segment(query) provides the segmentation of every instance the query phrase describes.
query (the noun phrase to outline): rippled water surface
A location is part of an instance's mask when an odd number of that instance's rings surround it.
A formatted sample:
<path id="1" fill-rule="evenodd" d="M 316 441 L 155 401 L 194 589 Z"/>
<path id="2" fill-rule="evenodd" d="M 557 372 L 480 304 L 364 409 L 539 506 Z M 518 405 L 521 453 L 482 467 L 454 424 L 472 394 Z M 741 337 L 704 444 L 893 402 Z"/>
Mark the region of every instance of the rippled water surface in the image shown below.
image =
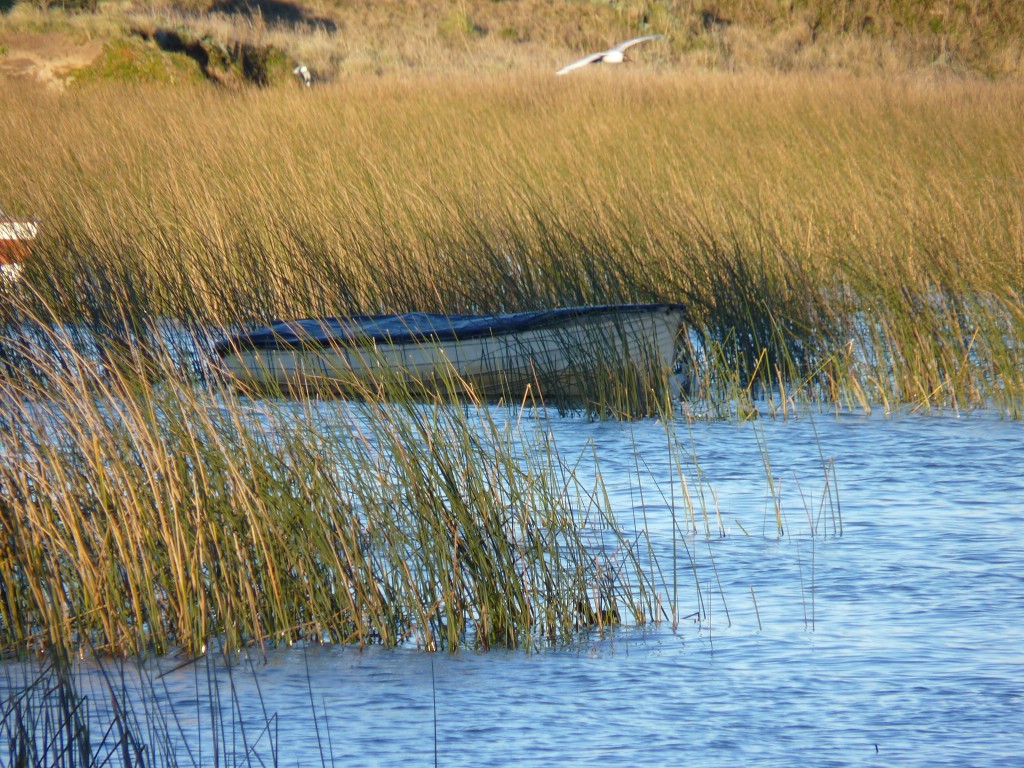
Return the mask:
<path id="1" fill-rule="evenodd" d="M 680 615 L 701 611 L 703 618 L 583 637 L 572 647 L 541 651 L 443 654 L 320 646 L 276 650 L 229 670 L 210 661 L 173 668 L 176 660 L 166 659 L 149 697 L 176 714 L 168 726 L 181 765 L 248 764 L 243 756 L 285 766 L 723 765 L 1021 766 L 1024 757 L 1024 426 L 985 415 L 875 417 L 819 415 L 781 422 L 675 424 L 676 439 L 685 446 L 687 492 L 705 502 L 711 536 L 702 533 L 675 542 L 690 549 L 676 580 Z M 662 425 L 651 421 L 630 425 L 553 418 L 548 425 L 565 456 L 595 453 L 617 512 L 628 528 L 648 528 L 662 563 L 670 560 L 673 517 L 688 513 Z M 769 475 L 781 505 L 785 534 L 778 536 Z M 96 707 L 104 700 L 94 667 L 81 670 L 96 687 Z M 220 711 L 210 705 L 211 685 L 219 692 Z M 220 739 L 212 738 L 210 723 L 219 723 Z M 130 669 L 125 685 L 140 685 Z"/>

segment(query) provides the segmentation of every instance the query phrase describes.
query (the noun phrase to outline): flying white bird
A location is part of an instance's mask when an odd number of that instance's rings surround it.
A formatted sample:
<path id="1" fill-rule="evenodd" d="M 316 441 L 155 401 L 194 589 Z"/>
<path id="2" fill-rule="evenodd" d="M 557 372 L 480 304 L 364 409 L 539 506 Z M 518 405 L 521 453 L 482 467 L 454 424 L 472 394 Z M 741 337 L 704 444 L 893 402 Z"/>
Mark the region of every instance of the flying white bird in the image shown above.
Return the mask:
<path id="1" fill-rule="evenodd" d="M 297 75 L 302 81 L 305 86 L 309 87 L 311 86 L 312 78 L 310 71 L 306 65 L 300 64 L 293 69 L 293 74 Z"/>
<path id="2" fill-rule="evenodd" d="M 605 51 L 590 54 L 565 66 L 556 72 L 556 75 L 563 75 L 573 70 L 591 64 L 600 63 L 618 64 L 626 60 L 625 52 L 627 48 L 642 42 L 658 39 L 664 36 L 660 34 L 652 34 L 627 40 Z"/>

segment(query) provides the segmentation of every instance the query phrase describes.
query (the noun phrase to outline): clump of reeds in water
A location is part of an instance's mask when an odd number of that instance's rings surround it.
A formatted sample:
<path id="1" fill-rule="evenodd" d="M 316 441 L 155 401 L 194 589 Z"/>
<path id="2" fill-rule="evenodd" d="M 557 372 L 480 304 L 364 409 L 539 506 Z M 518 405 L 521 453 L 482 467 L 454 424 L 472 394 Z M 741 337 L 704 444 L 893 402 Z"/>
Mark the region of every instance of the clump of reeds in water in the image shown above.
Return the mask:
<path id="1" fill-rule="evenodd" d="M 182 375 L 181 366 L 156 347 L 121 345 L 83 350 L 66 328 L 49 319 L 7 327 L 2 342 L 6 365 L 0 384 L 0 526 L 5 544 L 0 626 L 2 648 L 89 647 L 118 651 L 200 650 L 211 636 L 221 636 L 226 647 L 311 636 L 346 643 L 414 644 L 428 648 L 516 646 L 567 638 L 591 622 L 627 615 L 642 621 L 658 614 L 656 594 L 625 539 L 617 540 L 615 557 L 589 544 L 588 526 L 617 530 L 611 512 L 565 468 L 540 432 L 531 439 L 478 404 L 442 395 L 433 403 L 367 391 L 360 402 L 249 401 L 211 379 L 204 383 Z"/>

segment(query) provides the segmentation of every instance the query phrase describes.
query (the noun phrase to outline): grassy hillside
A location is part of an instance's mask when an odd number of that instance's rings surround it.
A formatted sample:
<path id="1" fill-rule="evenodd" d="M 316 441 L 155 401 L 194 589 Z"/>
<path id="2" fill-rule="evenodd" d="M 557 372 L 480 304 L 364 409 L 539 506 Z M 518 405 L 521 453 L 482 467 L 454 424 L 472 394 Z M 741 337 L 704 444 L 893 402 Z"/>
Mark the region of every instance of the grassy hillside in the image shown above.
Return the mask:
<path id="1" fill-rule="evenodd" d="M 7 8 L 0 17 L 0 70 L 19 71 L 10 62 L 25 59 L 40 34 L 62 36 L 68 46 L 87 40 L 101 43 L 103 53 L 88 61 L 68 62 L 56 76 L 65 79 L 88 63 L 85 79 L 189 80 L 189 74 L 220 83 L 252 82 L 263 85 L 290 81 L 290 64 L 306 63 L 321 82 L 359 74 L 485 72 L 552 70 L 582 54 L 638 34 L 661 33 L 664 39 L 637 52 L 639 66 L 661 72 L 695 68 L 734 71 L 845 71 L 863 74 L 921 72 L 990 77 L 1016 76 L 1024 72 L 1024 3 L 966 3 L 953 0 L 802 0 L 784 3 L 773 0 L 551 0 L 314 0 L 310 2 L 221 0 L 99 2 L 89 11 L 90 0 L 4 2 Z"/>

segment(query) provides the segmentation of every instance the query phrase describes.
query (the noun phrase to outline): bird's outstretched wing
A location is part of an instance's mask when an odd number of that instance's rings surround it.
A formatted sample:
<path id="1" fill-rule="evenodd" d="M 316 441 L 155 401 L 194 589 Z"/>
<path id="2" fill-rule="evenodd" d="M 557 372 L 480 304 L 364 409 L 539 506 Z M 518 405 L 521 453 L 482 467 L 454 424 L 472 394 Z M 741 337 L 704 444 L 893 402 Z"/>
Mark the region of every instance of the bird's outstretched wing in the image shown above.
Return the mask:
<path id="1" fill-rule="evenodd" d="M 654 34 L 650 35 L 642 36 L 623 41 L 610 50 L 624 51 L 628 48 L 639 43 L 651 40 L 659 39 L 664 36 L 660 34 Z"/>
<path id="2" fill-rule="evenodd" d="M 652 34 L 633 38 L 620 43 L 612 48 L 605 51 L 590 54 L 565 66 L 556 72 L 556 75 L 563 75 L 575 69 L 594 63 L 598 62 L 612 54 L 621 54 L 628 48 L 639 43 L 662 38 L 663 34 Z M 618 62 L 622 60 L 621 56 L 616 55 L 609 58 L 614 62 Z"/>
<path id="3" fill-rule="evenodd" d="M 563 75 L 575 69 L 600 61 L 604 56 L 606 52 L 602 51 L 602 52 L 593 53 L 569 64 L 558 70 L 555 74 L 558 75 Z"/>

